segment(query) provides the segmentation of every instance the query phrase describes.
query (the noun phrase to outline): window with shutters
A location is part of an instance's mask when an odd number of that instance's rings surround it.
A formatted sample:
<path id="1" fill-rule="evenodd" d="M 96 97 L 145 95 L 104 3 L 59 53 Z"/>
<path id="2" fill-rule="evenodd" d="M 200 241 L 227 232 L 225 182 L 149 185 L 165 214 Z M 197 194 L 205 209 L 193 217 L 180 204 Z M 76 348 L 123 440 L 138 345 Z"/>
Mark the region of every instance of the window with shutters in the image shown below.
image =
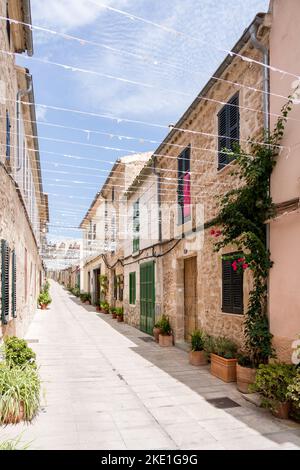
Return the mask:
<path id="1" fill-rule="evenodd" d="M 10 118 L 8 110 L 6 110 L 6 159 L 9 160 L 10 160 L 11 151 L 10 134 L 11 125 L 10 122 Z"/>
<path id="2" fill-rule="evenodd" d="M 1 318 L 2 324 L 8 324 L 9 312 L 9 266 L 10 256 L 8 244 L 6 240 L 2 240 L 1 243 Z"/>
<path id="3" fill-rule="evenodd" d="M 117 276 L 118 290 L 118 299 L 119 301 L 123 301 L 123 291 L 124 283 L 124 279 L 123 275 L 119 275 Z"/>
<path id="4" fill-rule="evenodd" d="M 243 314 L 243 271 L 233 269 L 232 265 L 233 259 L 228 259 L 228 255 L 225 256 L 227 257 L 222 259 L 222 310 L 224 313 Z M 234 257 L 240 255 L 239 253 L 233 253 L 232 256 Z"/>
<path id="5" fill-rule="evenodd" d="M 182 224 L 186 222 L 190 219 L 191 213 L 191 198 L 190 175 L 190 157 L 191 149 L 189 145 L 178 157 L 178 186 L 177 195 L 179 212 L 178 217 L 178 225 Z"/>
<path id="6" fill-rule="evenodd" d="M 12 316 L 15 318 L 17 316 L 16 311 L 16 257 L 15 250 L 13 250 L 12 253 L 12 283 L 11 298 L 11 302 L 12 308 L 11 306 Z"/>
<path id="7" fill-rule="evenodd" d="M 117 300 L 118 294 L 118 282 L 117 277 L 115 273 L 115 269 L 113 272 L 113 287 L 114 285 L 113 294 L 114 300 Z"/>
<path id="8" fill-rule="evenodd" d="M 234 144 L 239 143 L 239 95 L 237 94 L 230 99 L 226 105 L 222 108 L 218 114 L 218 168 L 219 170 L 225 167 L 231 161 L 230 157 L 226 151 L 230 151 L 234 149 Z"/>
<path id="9" fill-rule="evenodd" d="M 139 200 L 138 200 L 134 203 L 133 208 L 133 252 L 135 252 L 139 251 L 140 243 L 140 238 L 139 234 L 140 230 L 140 226 L 139 207 Z"/>
<path id="10" fill-rule="evenodd" d="M 129 273 L 129 303 L 133 305 L 136 303 L 136 272 L 133 272 Z"/>

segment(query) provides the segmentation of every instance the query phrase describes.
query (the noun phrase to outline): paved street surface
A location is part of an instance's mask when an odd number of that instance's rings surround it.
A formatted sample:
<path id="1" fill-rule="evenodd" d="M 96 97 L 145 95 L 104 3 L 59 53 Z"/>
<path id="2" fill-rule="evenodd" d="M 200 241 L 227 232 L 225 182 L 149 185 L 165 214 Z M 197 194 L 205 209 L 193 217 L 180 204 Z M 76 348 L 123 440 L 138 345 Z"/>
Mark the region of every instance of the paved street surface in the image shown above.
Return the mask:
<path id="1" fill-rule="evenodd" d="M 144 341 L 148 336 L 137 330 L 101 314 L 97 314 L 94 307 L 83 305 L 59 285 L 52 282 L 51 289 L 53 303 L 47 311 L 38 311 L 27 335 L 30 345 L 36 352 L 45 391 L 40 414 L 32 424 L 11 426 L 0 429 L 0 438 L 17 436 L 23 431 L 23 442 L 31 442 L 30 449 L 277 449 L 300 449 L 300 427 L 291 421 L 283 421 L 273 418 L 268 411 L 260 409 L 248 402 L 237 392 L 234 384 L 227 385 L 210 375 L 207 367 L 197 368 L 189 365 L 187 353 L 177 348 L 162 349 L 152 341 Z M 206 400 L 228 396 L 233 402 L 234 407 L 222 409 L 216 407 Z"/>

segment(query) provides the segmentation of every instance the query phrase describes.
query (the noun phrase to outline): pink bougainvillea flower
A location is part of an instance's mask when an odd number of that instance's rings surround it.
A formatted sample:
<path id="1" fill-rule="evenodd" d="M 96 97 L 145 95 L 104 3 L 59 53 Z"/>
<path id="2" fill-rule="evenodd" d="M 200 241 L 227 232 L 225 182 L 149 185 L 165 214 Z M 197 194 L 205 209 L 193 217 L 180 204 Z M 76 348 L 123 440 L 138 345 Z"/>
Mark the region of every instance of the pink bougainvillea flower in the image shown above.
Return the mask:
<path id="1" fill-rule="evenodd" d="M 245 258 L 240 258 L 239 257 L 238 262 L 244 262 L 245 260 Z"/>
<path id="2" fill-rule="evenodd" d="M 237 268 L 237 263 L 235 260 L 232 264 L 233 270 L 236 271 L 238 267 Z"/>
<path id="3" fill-rule="evenodd" d="M 210 232 L 210 235 L 214 236 L 216 232 L 215 231 L 213 228 Z"/>
<path id="4" fill-rule="evenodd" d="M 247 269 L 248 268 L 248 264 L 246 263 L 245 263 L 242 265 L 243 269 Z"/>
<path id="5" fill-rule="evenodd" d="M 221 235 L 223 233 L 219 230 L 218 229 L 215 233 L 216 238 L 217 237 Z"/>

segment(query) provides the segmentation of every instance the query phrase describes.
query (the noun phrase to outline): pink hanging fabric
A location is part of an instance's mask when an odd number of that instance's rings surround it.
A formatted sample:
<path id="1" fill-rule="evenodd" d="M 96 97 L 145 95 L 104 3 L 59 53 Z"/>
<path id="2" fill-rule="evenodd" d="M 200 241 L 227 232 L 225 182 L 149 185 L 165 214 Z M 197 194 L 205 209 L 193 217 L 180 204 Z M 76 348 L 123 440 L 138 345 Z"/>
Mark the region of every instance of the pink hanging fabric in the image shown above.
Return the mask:
<path id="1" fill-rule="evenodd" d="M 190 174 L 188 171 L 184 176 L 183 181 L 184 179 L 183 192 L 183 205 L 184 203 L 183 210 L 183 216 L 186 217 L 190 216 L 190 212 L 191 208 L 190 206 L 191 202 L 190 189 Z"/>

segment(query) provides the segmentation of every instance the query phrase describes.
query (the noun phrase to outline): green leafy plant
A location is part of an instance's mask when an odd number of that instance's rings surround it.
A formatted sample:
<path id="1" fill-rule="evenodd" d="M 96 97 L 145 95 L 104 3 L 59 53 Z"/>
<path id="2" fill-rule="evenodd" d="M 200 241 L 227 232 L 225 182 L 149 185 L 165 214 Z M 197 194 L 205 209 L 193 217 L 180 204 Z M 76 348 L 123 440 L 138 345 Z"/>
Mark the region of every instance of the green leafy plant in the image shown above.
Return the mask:
<path id="1" fill-rule="evenodd" d="M 212 336 L 209 341 L 210 351 L 210 353 L 213 353 L 217 355 L 226 359 L 232 359 L 236 358 L 237 354 L 237 350 L 238 348 L 236 344 L 236 343 L 225 337 L 216 337 L 212 338 Z"/>
<path id="2" fill-rule="evenodd" d="M 205 334 L 202 330 L 198 329 L 197 329 L 193 331 L 191 335 L 191 347 L 192 351 L 200 351 L 204 350 L 205 342 Z"/>
<path id="3" fill-rule="evenodd" d="M 266 222 L 276 214 L 269 190 L 269 183 L 279 150 L 288 113 L 291 111 L 293 100 L 291 95 L 286 104 L 282 107 L 280 116 L 271 135 L 265 135 L 265 144 L 249 143 L 249 151 L 244 151 L 236 144 L 231 152 L 227 152 L 230 159 L 234 161 L 232 175 L 243 183 L 240 187 L 230 190 L 219 199 L 219 214 L 214 220 L 206 224 L 206 228 L 216 225 L 221 228 L 217 230 L 211 230 L 211 234 L 216 238 L 214 250 L 218 251 L 225 247 L 234 245 L 243 255 L 238 259 L 232 258 L 232 269 L 250 269 L 253 276 L 253 288 L 250 293 L 247 311 L 245 316 L 244 327 L 247 353 L 256 368 L 260 363 L 267 363 L 270 358 L 275 356 L 266 312 L 267 304 L 267 279 L 272 263 L 266 241 Z"/>
<path id="4" fill-rule="evenodd" d="M 164 314 L 163 314 L 160 320 L 160 326 L 159 326 L 161 330 L 161 334 L 164 335 L 170 336 L 172 333 L 171 325 L 170 324 L 169 317 Z"/>
<path id="5" fill-rule="evenodd" d="M 5 338 L 4 343 L 4 351 L 5 359 L 7 363 L 10 367 L 19 366 L 29 365 L 36 368 L 36 364 L 35 359 L 36 359 L 36 355 L 32 349 L 28 347 L 27 342 L 23 339 L 18 338 L 14 336 Z"/>
<path id="6" fill-rule="evenodd" d="M 83 292 L 81 293 L 80 294 L 80 298 L 82 302 L 87 302 L 87 301 L 91 302 L 91 294 L 87 292 Z"/>
<path id="7" fill-rule="evenodd" d="M 103 301 L 105 302 L 100 302 L 100 308 L 105 311 L 109 311 L 110 307 L 108 303 L 109 302 Z"/>
<path id="8" fill-rule="evenodd" d="M 107 275 L 100 275 L 99 277 L 100 289 L 100 293 L 102 298 L 106 299 L 107 291 L 108 293 L 109 283 Z"/>
<path id="9" fill-rule="evenodd" d="M 49 305 L 52 301 L 52 300 L 48 292 L 49 291 L 44 291 L 46 292 L 41 292 L 38 297 L 38 301 L 39 305 Z"/>
<path id="10" fill-rule="evenodd" d="M 237 362 L 240 366 L 250 368 L 254 368 L 254 365 L 251 359 L 248 354 L 242 351 L 239 351 L 236 357 L 237 357 Z"/>
<path id="11" fill-rule="evenodd" d="M 40 402 L 40 380 L 37 372 L 31 366 L 15 367 L 11 368 L 8 364 L 4 364 L 0 369 L 0 423 L 2 424 L 10 422 L 14 423 L 18 422 L 21 416 L 24 421 L 31 421 L 38 411 Z"/>
<path id="12" fill-rule="evenodd" d="M 115 314 L 116 312 L 117 316 L 123 316 L 123 307 L 119 307 L 115 309 Z"/>
<path id="13" fill-rule="evenodd" d="M 257 370 L 255 383 L 249 387 L 254 391 L 261 393 L 263 399 L 261 404 L 265 407 L 272 409 L 276 409 L 276 406 L 280 403 L 285 403 L 289 398 L 288 394 L 289 390 L 288 387 L 292 384 L 297 372 L 295 365 L 278 363 L 271 363 L 269 364 L 261 364 Z"/>
<path id="14" fill-rule="evenodd" d="M 298 367 L 296 376 L 294 377 L 292 381 L 288 386 L 287 398 L 291 400 L 292 403 L 294 408 L 298 413 L 300 419 L 300 370 Z"/>
<path id="15" fill-rule="evenodd" d="M 110 307 L 109 308 L 110 313 L 117 313 L 117 308 L 112 306 Z"/>

